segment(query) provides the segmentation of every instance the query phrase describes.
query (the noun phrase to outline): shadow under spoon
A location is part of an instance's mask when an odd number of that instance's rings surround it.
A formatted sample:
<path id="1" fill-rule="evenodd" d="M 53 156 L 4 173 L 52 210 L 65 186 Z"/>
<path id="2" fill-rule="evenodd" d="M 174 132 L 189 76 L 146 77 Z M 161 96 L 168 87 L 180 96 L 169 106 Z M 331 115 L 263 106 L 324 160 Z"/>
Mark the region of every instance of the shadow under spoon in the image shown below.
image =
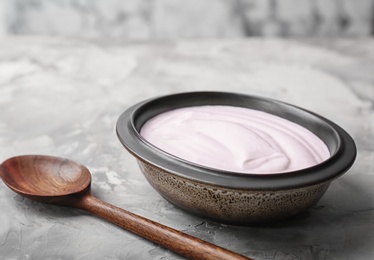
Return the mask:
<path id="1" fill-rule="evenodd" d="M 15 192 L 34 201 L 56 205 L 81 209 L 103 218 L 125 229 L 190 259 L 250 259 L 236 253 L 163 225 L 107 203 L 92 196 L 91 191 L 91 175 L 88 169 L 84 166 L 73 161 L 67 159 L 55 157 L 38 155 L 26 155 L 9 158 L 0 165 L 0 176 L 6 185 Z"/>

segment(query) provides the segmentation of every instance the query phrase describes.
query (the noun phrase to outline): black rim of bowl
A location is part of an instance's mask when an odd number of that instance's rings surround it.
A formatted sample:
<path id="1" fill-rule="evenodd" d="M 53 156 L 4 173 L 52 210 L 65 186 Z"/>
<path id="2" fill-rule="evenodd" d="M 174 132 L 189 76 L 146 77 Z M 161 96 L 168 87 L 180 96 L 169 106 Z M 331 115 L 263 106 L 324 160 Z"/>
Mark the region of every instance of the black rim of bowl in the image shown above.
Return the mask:
<path id="1" fill-rule="evenodd" d="M 271 190 L 288 189 L 307 186 L 333 180 L 347 171 L 352 165 L 356 157 L 356 146 L 349 134 L 340 127 L 327 119 L 305 109 L 279 101 L 266 98 L 235 93 L 221 92 L 187 92 L 153 98 L 134 105 L 121 114 L 116 125 L 117 136 L 122 144 L 129 152 L 142 161 L 148 163 L 173 174 L 192 180 L 222 187 L 240 189 Z M 145 140 L 139 133 L 141 128 L 146 121 L 158 114 L 177 108 L 202 105 L 224 105 L 250 108 L 273 114 L 282 117 L 298 124 L 310 130 L 322 139 L 330 149 L 330 158 L 321 163 L 311 167 L 291 172 L 267 174 L 253 174 L 233 172 L 210 168 L 189 162 L 162 151 Z"/>

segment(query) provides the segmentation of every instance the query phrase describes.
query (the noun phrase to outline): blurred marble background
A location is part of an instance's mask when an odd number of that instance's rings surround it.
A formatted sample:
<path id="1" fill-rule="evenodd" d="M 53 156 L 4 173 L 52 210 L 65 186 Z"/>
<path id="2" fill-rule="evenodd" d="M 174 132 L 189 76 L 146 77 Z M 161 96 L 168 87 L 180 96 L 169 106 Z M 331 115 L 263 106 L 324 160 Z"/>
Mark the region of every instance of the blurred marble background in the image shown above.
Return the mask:
<path id="1" fill-rule="evenodd" d="M 0 0 L 0 36 L 15 35 L 58 35 L 72 37 L 120 39 L 153 39 L 176 38 L 232 38 L 252 36 L 273 36 L 290 37 L 294 36 L 325 37 L 365 37 L 374 34 L 374 0 L 226 0 L 191 0 L 187 1 L 169 0 L 64 0 Z"/>

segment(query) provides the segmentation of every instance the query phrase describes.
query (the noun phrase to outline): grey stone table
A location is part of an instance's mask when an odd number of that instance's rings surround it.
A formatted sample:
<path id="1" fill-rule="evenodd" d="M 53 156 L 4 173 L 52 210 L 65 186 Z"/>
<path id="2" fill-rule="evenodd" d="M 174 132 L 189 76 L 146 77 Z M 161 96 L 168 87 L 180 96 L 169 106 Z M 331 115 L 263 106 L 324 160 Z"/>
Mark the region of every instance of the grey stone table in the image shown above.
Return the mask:
<path id="1" fill-rule="evenodd" d="M 258 39 L 217 41 L 213 40 L 145 43 L 141 42 L 115 42 L 36 38 L 9 38 L 0 40 L 0 161 L 19 154 L 46 154 L 67 157 L 87 165 L 93 175 L 93 193 L 101 199 L 200 238 L 257 259 L 374 259 L 374 39 L 348 40 L 302 40 Z M 241 227 L 224 225 L 191 215 L 174 207 L 155 192 L 145 180 L 132 156 L 123 149 L 116 136 L 115 126 L 118 116 L 130 105 L 150 97 L 177 92 L 199 90 L 223 90 L 274 98 L 307 108 L 326 117 L 342 126 L 354 137 L 358 147 L 358 156 L 355 164 L 345 175 L 333 182 L 324 197 L 307 212 L 289 220 L 269 225 Z M 0 182 L 0 259 L 181 259 L 177 255 L 85 212 L 35 203 L 15 194 Z"/>

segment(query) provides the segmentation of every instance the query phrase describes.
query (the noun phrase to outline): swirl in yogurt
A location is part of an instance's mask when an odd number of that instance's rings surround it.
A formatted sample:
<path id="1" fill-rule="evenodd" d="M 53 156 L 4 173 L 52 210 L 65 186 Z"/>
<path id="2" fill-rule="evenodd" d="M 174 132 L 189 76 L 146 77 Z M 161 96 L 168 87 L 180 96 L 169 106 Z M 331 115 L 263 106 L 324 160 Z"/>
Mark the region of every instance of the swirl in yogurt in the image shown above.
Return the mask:
<path id="1" fill-rule="evenodd" d="M 149 142 L 160 149 L 179 158 L 207 167 L 234 172 L 263 174 L 270 173 L 279 173 L 293 171 L 313 166 L 329 158 L 330 154 L 326 144 L 314 134 L 305 128 L 290 121 L 274 115 L 256 110 L 231 106 L 198 106 L 177 109 L 162 113 L 147 121 L 141 129 L 141 135 Z"/>

